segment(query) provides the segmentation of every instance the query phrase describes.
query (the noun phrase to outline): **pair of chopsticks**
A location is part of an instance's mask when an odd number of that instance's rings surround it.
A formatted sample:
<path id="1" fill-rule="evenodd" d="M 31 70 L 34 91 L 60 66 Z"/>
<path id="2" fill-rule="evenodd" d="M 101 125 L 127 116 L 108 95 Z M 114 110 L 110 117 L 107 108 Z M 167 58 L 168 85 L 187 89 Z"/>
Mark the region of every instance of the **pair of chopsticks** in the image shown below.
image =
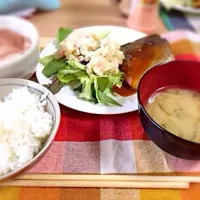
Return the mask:
<path id="1" fill-rule="evenodd" d="M 0 183 L 0 186 L 8 186 L 31 187 L 83 187 L 100 188 L 98 187 L 107 188 L 144 188 L 167 189 L 185 189 L 189 188 L 190 183 L 200 183 L 200 177 L 188 176 L 152 176 L 146 175 L 148 176 L 140 175 L 82 175 L 64 174 L 66 175 L 60 174 L 27 174 L 18 177 L 11 181 L 4 182 Z"/>

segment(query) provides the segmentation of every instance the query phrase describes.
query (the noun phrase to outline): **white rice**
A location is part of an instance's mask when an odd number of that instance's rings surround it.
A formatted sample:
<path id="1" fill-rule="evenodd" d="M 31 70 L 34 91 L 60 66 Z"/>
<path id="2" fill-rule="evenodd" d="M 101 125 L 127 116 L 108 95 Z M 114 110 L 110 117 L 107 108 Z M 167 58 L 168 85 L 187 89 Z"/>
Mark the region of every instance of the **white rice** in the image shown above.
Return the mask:
<path id="1" fill-rule="evenodd" d="M 41 147 L 43 141 L 50 133 L 52 126 L 53 122 L 52 117 L 49 113 L 45 112 L 46 98 L 30 92 L 27 87 L 25 87 L 18 89 L 14 89 L 12 93 L 5 97 L 4 102 L 0 102 L 0 166 L 0 175 L 6 174 L 21 167 L 26 163 L 32 159 L 39 151 Z"/>

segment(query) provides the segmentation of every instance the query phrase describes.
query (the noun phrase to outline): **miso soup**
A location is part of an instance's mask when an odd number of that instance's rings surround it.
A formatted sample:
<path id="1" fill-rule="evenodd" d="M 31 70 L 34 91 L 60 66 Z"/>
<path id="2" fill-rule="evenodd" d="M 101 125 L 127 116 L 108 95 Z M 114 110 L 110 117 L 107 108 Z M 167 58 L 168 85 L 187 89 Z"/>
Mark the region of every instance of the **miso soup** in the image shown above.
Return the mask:
<path id="1" fill-rule="evenodd" d="M 156 122 L 162 127 L 171 133 L 188 140 L 200 143 L 200 93 L 193 91 L 184 89 L 174 88 L 170 88 L 161 91 L 151 96 L 148 103 L 145 108 L 147 112 L 155 122 Z"/>

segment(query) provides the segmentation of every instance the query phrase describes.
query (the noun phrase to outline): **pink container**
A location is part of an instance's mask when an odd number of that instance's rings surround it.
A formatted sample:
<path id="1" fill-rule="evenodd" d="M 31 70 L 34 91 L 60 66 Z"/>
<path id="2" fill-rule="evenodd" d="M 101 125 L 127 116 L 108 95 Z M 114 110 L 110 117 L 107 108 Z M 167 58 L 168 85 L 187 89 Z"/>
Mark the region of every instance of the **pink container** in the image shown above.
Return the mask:
<path id="1" fill-rule="evenodd" d="M 127 20 L 127 26 L 130 28 L 138 30 L 145 33 L 150 34 L 155 33 L 159 23 L 158 8 L 159 10 L 159 1 L 157 0 L 132 0 L 132 4 L 130 10 L 129 16 Z"/>

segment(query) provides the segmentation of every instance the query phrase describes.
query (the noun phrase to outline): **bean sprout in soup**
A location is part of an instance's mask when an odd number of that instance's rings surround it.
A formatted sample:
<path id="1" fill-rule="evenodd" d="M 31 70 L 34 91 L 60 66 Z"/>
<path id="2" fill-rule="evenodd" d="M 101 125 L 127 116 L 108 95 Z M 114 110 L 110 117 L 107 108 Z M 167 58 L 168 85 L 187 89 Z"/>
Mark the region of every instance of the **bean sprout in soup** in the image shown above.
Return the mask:
<path id="1" fill-rule="evenodd" d="M 200 142 L 200 93 L 193 91 L 184 89 L 174 88 L 172 89 L 167 89 L 155 94 L 151 97 L 149 102 L 146 106 L 146 110 L 153 120 L 159 124 L 162 127 L 173 134 L 188 140 L 195 142 Z"/>

